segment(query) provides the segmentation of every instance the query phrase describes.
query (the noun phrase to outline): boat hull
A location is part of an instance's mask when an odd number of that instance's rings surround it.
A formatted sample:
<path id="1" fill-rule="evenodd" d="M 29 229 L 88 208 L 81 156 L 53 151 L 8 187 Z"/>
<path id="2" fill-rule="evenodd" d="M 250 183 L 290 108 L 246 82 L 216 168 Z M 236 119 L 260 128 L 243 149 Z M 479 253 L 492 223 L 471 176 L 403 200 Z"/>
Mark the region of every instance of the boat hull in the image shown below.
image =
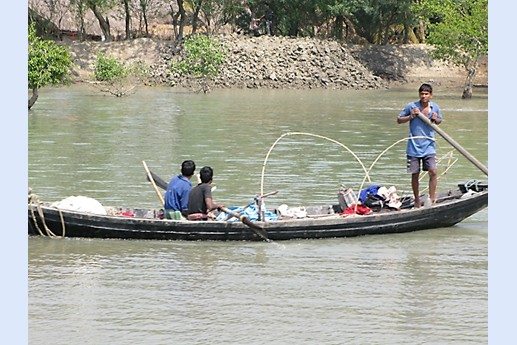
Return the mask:
<path id="1" fill-rule="evenodd" d="M 153 240 L 226 241 L 259 241 L 264 240 L 242 222 L 202 221 L 186 221 L 161 219 L 157 218 L 158 210 L 134 210 L 136 216 L 132 217 L 117 215 L 101 215 L 56 209 L 47 205 L 28 204 L 28 235 L 73 237 Z M 254 222 L 265 230 L 269 239 L 276 241 L 282 240 L 348 237 L 368 235 L 400 233 L 453 226 L 488 206 L 488 190 L 441 202 L 429 207 L 406 209 L 397 211 L 385 210 L 368 215 L 352 215 L 344 217 L 334 214 L 322 214 L 312 217 L 265 222 Z"/>

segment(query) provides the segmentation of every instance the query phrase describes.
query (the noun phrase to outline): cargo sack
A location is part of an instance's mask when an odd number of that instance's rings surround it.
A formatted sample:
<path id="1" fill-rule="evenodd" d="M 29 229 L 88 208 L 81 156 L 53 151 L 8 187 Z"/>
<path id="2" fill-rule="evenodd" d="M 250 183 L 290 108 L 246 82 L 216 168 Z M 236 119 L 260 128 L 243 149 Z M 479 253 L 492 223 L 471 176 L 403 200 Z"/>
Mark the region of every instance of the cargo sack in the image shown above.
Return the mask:
<path id="1" fill-rule="evenodd" d="M 379 195 L 375 194 L 368 194 L 367 196 L 364 204 L 375 212 L 381 210 L 384 206 L 385 201 L 383 197 Z"/>

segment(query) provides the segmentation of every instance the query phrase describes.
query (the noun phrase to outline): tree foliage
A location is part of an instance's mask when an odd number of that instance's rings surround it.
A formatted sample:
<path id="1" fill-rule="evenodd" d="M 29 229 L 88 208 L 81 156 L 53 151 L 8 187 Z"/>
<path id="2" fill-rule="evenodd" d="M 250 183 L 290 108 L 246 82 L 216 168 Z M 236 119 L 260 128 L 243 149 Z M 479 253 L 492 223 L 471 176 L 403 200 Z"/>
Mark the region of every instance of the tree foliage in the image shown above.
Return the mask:
<path id="1" fill-rule="evenodd" d="M 67 47 L 58 46 L 54 41 L 40 39 L 36 34 L 35 25 L 30 25 L 28 37 L 28 87 L 33 91 L 33 95 L 29 101 L 29 110 L 34 104 L 38 97 L 38 89 L 42 88 L 49 85 L 62 85 L 70 82 L 70 69 L 73 63 L 70 52 Z"/>
<path id="2" fill-rule="evenodd" d="M 432 53 L 433 57 L 450 62 L 458 66 L 464 67 L 467 72 L 463 98 L 471 98 L 473 82 L 481 57 L 488 54 L 488 0 L 428 0 L 416 7 L 424 18 L 428 18 L 429 22 L 428 42 L 436 48 Z"/>
<path id="3" fill-rule="evenodd" d="M 154 24 L 163 23 L 164 12 L 173 19 L 171 33 L 176 44 L 185 44 L 185 59 L 172 65 L 175 71 L 184 74 L 208 77 L 217 73 L 225 57 L 219 45 L 196 33 L 209 35 L 230 31 L 245 34 L 259 34 L 250 27 L 251 20 L 261 18 L 263 26 L 266 6 L 273 12 L 272 31 L 275 36 L 315 37 L 353 43 L 389 44 L 423 42 L 432 44 L 436 48 L 432 56 L 465 67 L 467 74 L 464 97 L 469 97 L 480 58 L 488 54 L 488 0 L 274 0 L 171 0 L 29 0 L 29 10 L 41 3 L 47 4 L 46 10 L 40 13 L 50 13 L 46 19 L 63 18 L 62 6 L 55 5 L 64 3 L 77 18 L 81 39 L 85 39 L 85 14 L 90 11 L 94 14 L 107 41 L 111 39 L 110 22 L 125 19 L 126 39 L 133 37 L 150 36 L 148 19 Z M 185 39 L 186 32 L 191 32 L 192 36 Z M 59 21 L 55 33 L 61 30 Z M 141 25 L 135 25 L 134 20 L 139 21 Z"/>
<path id="4" fill-rule="evenodd" d="M 105 13 L 111 9 L 115 8 L 116 6 L 123 5 L 123 2 L 116 0 L 84 0 L 86 5 L 93 13 L 97 19 L 100 27 L 103 33 L 105 40 L 110 41 L 112 40 L 111 30 L 109 21 L 108 16 L 105 16 Z"/>
<path id="5" fill-rule="evenodd" d="M 90 12 L 94 14 L 106 40 L 111 40 L 111 30 L 118 27 L 109 23 L 125 20 L 125 38 L 150 36 L 149 25 L 162 24 L 166 13 L 171 16 L 173 26 L 171 33 L 177 41 L 182 41 L 184 32 L 190 26 L 192 34 L 203 32 L 210 34 L 218 33 L 228 30 L 239 32 L 249 32 L 250 19 L 262 17 L 267 4 L 272 11 L 274 34 L 282 36 L 305 36 L 343 40 L 354 43 L 367 42 L 374 44 L 406 43 L 425 40 L 422 33 L 425 28 L 423 24 L 435 16 L 434 11 L 415 11 L 413 4 L 439 10 L 449 3 L 468 4 L 470 0 L 307 0 L 177 0 L 173 1 L 153 0 L 29 0 L 29 8 L 35 7 L 37 2 L 46 4 L 44 12 L 50 13 L 48 19 L 64 17 L 56 13 L 57 9 L 68 6 L 70 13 L 76 16 L 82 40 L 84 34 L 86 14 Z M 62 3 L 66 5 L 55 6 Z"/>
<path id="6" fill-rule="evenodd" d="M 472 57 L 476 57 L 488 53 L 488 0 L 464 0 L 460 1 L 450 0 L 430 0 L 423 3 L 423 10 L 434 14 L 431 19 L 435 20 L 429 24 L 429 29 L 428 42 L 436 47 L 434 54 L 437 58 L 443 58 L 450 59 L 459 65 L 467 66 Z"/>

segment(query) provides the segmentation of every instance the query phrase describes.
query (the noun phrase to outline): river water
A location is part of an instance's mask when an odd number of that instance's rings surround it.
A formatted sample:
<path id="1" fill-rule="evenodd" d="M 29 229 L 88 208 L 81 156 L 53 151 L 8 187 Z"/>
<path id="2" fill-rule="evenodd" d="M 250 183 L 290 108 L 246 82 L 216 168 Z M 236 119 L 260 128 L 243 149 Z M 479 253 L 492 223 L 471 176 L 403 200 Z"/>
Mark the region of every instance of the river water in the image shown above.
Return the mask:
<path id="1" fill-rule="evenodd" d="M 454 227 L 405 234 L 370 236 L 346 239 L 290 241 L 278 243 L 140 241 L 28 238 L 29 344 L 286 344 L 483 344 L 488 342 L 488 210 L 484 210 Z M 214 198 L 228 206 L 247 204 L 256 193 L 278 190 L 278 194 L 266 200 L 266 206 L 336 203 L 336 192 L 342 184 L 358 191 L 371 164 L 376 162 L 369 174 L 371 183 L 396 187 L 400 194 L 410 193 L 410 177 L 405 171 L 405 138 L 408 133 L 407 124 L 397 125 L 395 118 L 405 104 L 418 98 L 417 90 L 403 89 L 364 91 L 310 90 L 216 90 L 208 95 L 170 88 L 143 88 L 125 99 L 107 96 L 85 85 L 44 89 L 28 117 L 28 184 L 42 201 L 56 201 L 72 195 L 90 196 L 107 205 L 160 207 L 158 197 L 146 179 L 142 161 L 166 181 L 178 172 L 182 160 L 191 159 L 214 168 Z M 484 164 L 488 166 L 488 93 L 476 90 L 473 100 L 460 100 L 461 90 L 436 87 L 434 99 L 441 106 L 445 119 L 441 128 Z M 439 190 L 473 179 L 484 180 L 486 176 L 456 151 L 452 159 L 445 158 L 439 167 L 442 173 L 448 160 L 456 162 L 439 180 Z M 437 138 L 439 156 L 453 150 L 445 140 Z"/>

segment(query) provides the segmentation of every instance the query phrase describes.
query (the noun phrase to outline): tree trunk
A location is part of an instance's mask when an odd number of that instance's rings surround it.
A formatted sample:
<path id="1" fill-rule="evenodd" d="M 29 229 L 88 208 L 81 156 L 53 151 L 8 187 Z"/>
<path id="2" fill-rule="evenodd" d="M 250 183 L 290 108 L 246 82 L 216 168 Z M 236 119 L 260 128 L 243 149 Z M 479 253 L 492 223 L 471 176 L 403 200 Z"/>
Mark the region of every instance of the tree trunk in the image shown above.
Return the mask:
<path id="1" fill-rule="evenodd" d="M 419 43 L 425 43 L 425 31 L 426 27 L 425 23 L 421 20 L 420 19 L 418 26 L 417 30 L 416 30 L 415 34 L 418 39 Z"/>
<path id="2" fill-rule="evenodd" d="M 479 57 L 477 57 L 472 65 L 468 68 L 468 72 L 467 77 L 465 81 L 464 90 L 463 89 L 462 99 L 471 99 L 472 97 L 472 92 L 475 76 L 476 76 L 479 63 Z"/>
<path id="3" fill-rule="evenodd" d="M 343 35 L 344 17 L 341 15 L 337 15 L 335 19 L 334 28 L 334 36 L 338 41 L 342 41 L 343 39 Z"/>
<path id="4" fill-rule="evenodd" d="M 388 44 L 390 31 L 390 25 L 387 23 L 389 23 L 388 21 L 385 25 L 384 32 L 382 35 L 382 43 L 380 44 L 384 45 Z"/>
<path id="5" fill-rule="evenodd" d="M 95 5 L 89 5 L 91 9 L 98 21 L 101 29 L 105 37 L 106 42 L 107 41 L 111 41 L 112 39 L 110 31 L 110 26 L 109 22 L 107 18 L 105 19 Z"/>
<path id="6" fill-rule="evenodd" d="M 179 22 L 178 34 L 176 38 L 176 41 L 179 41 L 183 39 L 183 33 L 186 20 L 186 15 L 185 10 L 183 4 L 183 0 L 178 0 L 177 2 L 179 10 L 180 21 Z"/>
<path id="7" fill-rule="evenodd" d="M 406 20 L 404 23 L 403 40 L 403 44 L 407 44 L 410 43 L 410 32 L 412 32 L 411 29 L 410 25 L 409 25 Z"/>
<path id="8" fill-rule="evenodd" d="M 344 16 L 343 20 L 344 20 L 346 32 L 345 31 L 346 42 L 348 42 L 353 41 L 356 37 L 357 36 L 356 32 L 355 27 L 352 21 L 349 17 L 345 16 Z"/>
<path id="9" fill-rule="evenodd" d="M 148 23 L 147 14 L 147 7 L 143 7 L 143 17 L 145 29 L 145 36 L 148 37 L 149 37 Z"/>
<path id="10" fill-rule="evenodd" d="M 80 41 L 85 41 L 87 36 L 86 37 L 86 32 L 85 27 L 84 18 L 81 18 L 80 27 L 79 37 Z"/>
<path id="11" fill-rule="evenodd" d="M 130 25 L 131 19 L 129 5 L 129 0 L 124 0 L 125 19 L 125 31 L 126 35 L 125 39 L 127 40 L 131 40 Z"/>
<path id="12" fill-rule="evenodd" d="M 37 88 L 33 88 L 32 91 L 32 95 L 28 102 L 28 109 L 32 109 L 30 108 L 34 105 L 38 98 L 39 94 L 39 89 Z"/>
<path id="13" fill-rule="evenodd" d="M 81 41 L 87 40 L 86 39 L 86 35 L 84 17 L 84 12 L 83 7 L 79 6 L 77 10 L 77 15 L 79 22 L 79 35 L 78 39 Z"/>
<path id="14" fill-rule="evenodd" d="M 171 13 L 170 11 L 170 13 L 172 18 L 173 34 L 174 39 L 176 39 L 178 36 L 178 22 L 179 12 L 175 13 L 172 4 L 170 4 Z"/>
<path id="15" fill-rule="evenodd" d="M 196 7 L 195 6 L 193 15 L 192 24 L 192 34 L 195 34 L 197 30 L 198 27 L 199 15 L 202 5 L 203 1 L 201 0 L 200 0 Z"/>

